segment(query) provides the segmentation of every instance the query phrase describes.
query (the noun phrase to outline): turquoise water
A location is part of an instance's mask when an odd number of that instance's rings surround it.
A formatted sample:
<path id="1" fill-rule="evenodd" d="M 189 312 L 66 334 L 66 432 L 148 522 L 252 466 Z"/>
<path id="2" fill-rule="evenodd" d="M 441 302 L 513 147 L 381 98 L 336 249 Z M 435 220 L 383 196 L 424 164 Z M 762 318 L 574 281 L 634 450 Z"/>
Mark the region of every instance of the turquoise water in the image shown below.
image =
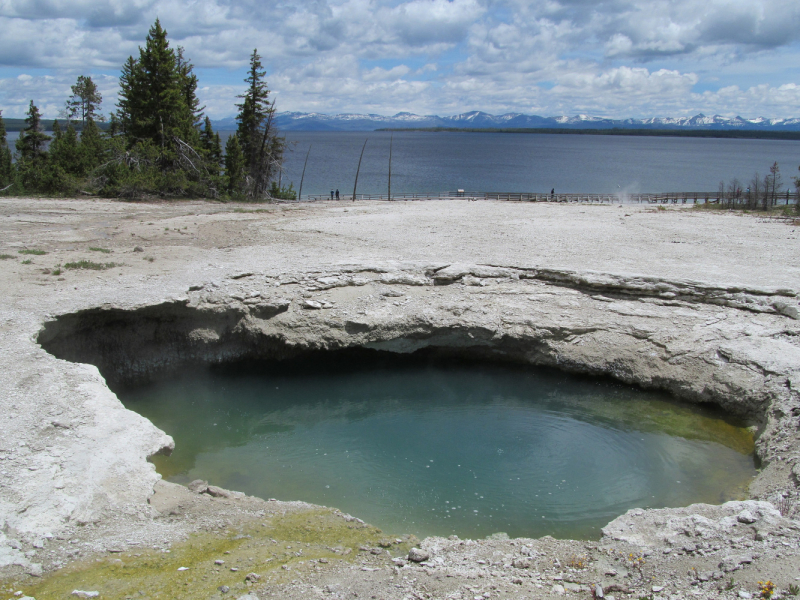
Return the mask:
<path id="1" fill-rule="evenodd" d="M 598 537 L 601 526 L 632 507 L 682 506 L 695 502 L 717 503 L 742 496 L 754 474 L 753 439 L 749 431 L 718 414 L 675 403 L 664 397 L 605 381 L 572 378 L 560 373 L 494 365 L 435 363 L 361 354 L 279 364 L 195 371 L 171 380 L 117 393 L 127 407 L 142 414 L 175 438 L 176 448 L 171 457 L 155 457 L 157 469 L 170 481 L 185 482 L 202 477 L 217 485 L 266 498 L 307 501 L 339 508 L 392 533 L 481 537 L 500 531 L 516 536 Z"/>

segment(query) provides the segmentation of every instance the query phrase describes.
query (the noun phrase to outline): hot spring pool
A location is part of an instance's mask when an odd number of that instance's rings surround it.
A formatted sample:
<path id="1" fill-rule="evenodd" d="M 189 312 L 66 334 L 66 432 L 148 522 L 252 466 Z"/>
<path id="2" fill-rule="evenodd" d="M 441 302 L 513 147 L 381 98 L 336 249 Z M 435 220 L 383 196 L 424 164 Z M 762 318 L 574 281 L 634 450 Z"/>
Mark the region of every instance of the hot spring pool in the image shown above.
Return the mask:
<path id="1" fill-rule="evenodd" d="M 697 502 L 719 503 L 742 496 L 755 473 L 753 435 L 743 424 L 726 418 L 718 411 L 677 403 L 666 396 L 611 383 L 523 367 L 420 359 L 359 352 L 275 363 L 196 370 L 166 381 L 117 392 L 123 403 L 174 437 L 176 446 L 173 456 L 152 458 L 160 474 L 174 482 L 208 479 L 212 484 L 266 498 L 300 500 L 337 507 L 389 532 L 481 538 L 500 531 L 512 536 L 598 538 L 602 525 L 633 507 L 682 506 Z"/>

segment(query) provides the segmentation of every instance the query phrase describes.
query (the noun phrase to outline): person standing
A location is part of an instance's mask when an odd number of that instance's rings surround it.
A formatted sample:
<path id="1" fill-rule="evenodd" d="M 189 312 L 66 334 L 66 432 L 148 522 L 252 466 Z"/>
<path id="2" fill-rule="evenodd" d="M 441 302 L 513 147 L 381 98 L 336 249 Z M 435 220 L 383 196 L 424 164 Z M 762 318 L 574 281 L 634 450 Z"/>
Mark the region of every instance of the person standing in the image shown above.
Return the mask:
<path id="1" fill-rule="evenodd" d="M 330 194 L 331 198 L 332 201 L 334 198 L 334 190 L 331 190 Z"/>
<path id="2" fill-rule="evenodd" d="M 338 187 L 335 192 L 335 197 L 337 201 L 340 199 L 340 193 L 338 189 Z"/>

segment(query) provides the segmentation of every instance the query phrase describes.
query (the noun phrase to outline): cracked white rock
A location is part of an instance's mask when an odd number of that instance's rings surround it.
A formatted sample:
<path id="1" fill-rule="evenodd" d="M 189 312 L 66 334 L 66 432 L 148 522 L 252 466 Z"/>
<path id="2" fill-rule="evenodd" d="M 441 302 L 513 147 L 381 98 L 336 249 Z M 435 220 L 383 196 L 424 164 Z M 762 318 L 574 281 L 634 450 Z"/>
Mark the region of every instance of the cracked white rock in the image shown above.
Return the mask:
<path id="1" fill-rule="evenodd" d="M 198 360 L 221 361 L 244 357 L 259 339 L 291 351 L 359 346 L 407 353 L 430 345 L 478 348 L 537 364 L 608 376 L 646 387 L 659 387 L 689 401 L 718 403 L 725 410 L 753 416 L 760 426 L 757 449 L 763 468 L 749 489 L 753 500 L 719 506 L 699 505 L 620 516 L 604 528 L 605 541 L 658 550 L 657 557 L 673 560 L 689 542 L 721 562 L 723 549 L 747 527 L 748 542 L 765 545 L 776 539 L 796 541 L 793 517 L 800 470 L 796 410 L 800 401 L 800 325 L 791 309 L 797 306 L 796 282 L 800 280 L 800 258 L 787 254 L 778 270 L 767 252 L 755 252 L 778 224 L 762 225 L 751 219 L 699 214 L 649 217 L 645 206 L 637 209 L 647 225 L 617 233 L 601 209 L 588 225 L 576 221 L 571 207 L 525 205 L 525 219 L 536 217 L 538 244 L 524 249 L 529 233 L 512 239 L 521 208 L 501 203 L 444 204 L 433 202 L 396 208 L 366 203 L 353 213 L 370 218 L 336 225 L 324 208 L 304 207 L 275 226 L 293 232 L 288 243 L 272 229 L 263 245 L 230 235 L 227 216 L 203 215 L 208 226 L 220 223 L 224 233 L 204 246 L 148 247 L 158 261 L 127 266 L 120 281 L 101 281 L 77 272 L 65 283 L 6 264 L 0 269 L 0 285 L 5 293 L 0 312 L 0 421 L 4 492 L 0 497 L 0 568 L 30 569 L 29 542 L 78 524 L 115 524 L 134 532 L 157 516 L 146 502 L 161 481 L 146 457 L 172 449 L 173 440 L 142 417 L 125 409 L 105 381 L 141 377 Z M 98 214 L 128 214 L 130 206 L 103 202 L 2 199 L 0 205 L 7 209 L 0 226 L 3 243 L 20 248 L 30 236 L 68 255 L 63 235 L 84 245 L 93 228 L 80 226 Z M 177 345 L 155 352 L 134 337 L 118 336 L 129 356 L 99 368 L 48 354 L 43 348 L 83 317 L 93 328 L 98 319 L 120 317 L 135 325 L 157 324 Z M 467 223 L 480 223 L 474 234 L 460 238 L 461 248 L 426 249 L 420 224 L 434 220 L 456 231 Z M 716 251 L 696 261 L 664 254 L 657 240 L 675 228 Z M 299 287 L 279 288 L 276 284 L 297 283 L 330 287 L 335 311 L 302 310 Z M 51 210 L 75 214 L 70 232 L 21 222 L 19 215 Z M 183 203 L 136 208 L 171 215 L 206 211 L 208 204 Z M 381 292 L 396 287 L 405 295 L 400 307 L 381 299 Z M 787 496 L 787 516 L 761 498 Z M 299 241 L 291 227 L 311 224 L 315 234 Z M 557 243 L 568 230 L 574 251 L 565 254 Z M 490 281 L 491 286 L 431 285 L 435 283 Z M 228 278 L 243 273 L 261 273 L 268 263 L 271 277 Z M 67 335 L 58 342 L 65 353 L 79 350 Z M 183 298 L 203 270 L 204 285 Z M 202 499 L 227 507 L 238 498 L 210 499 Z M 737 518 L 745 510 L 758 520 L 749 524 Z M 423 549 L 436 551 L 438 541 L 424 540 Z M 358 248 L 369 248 L 367 258 L 353 258 Z M 748 553 L 737 541 L 732 556 Z M 499 232 L 510 241 L 498 245 Z"/>

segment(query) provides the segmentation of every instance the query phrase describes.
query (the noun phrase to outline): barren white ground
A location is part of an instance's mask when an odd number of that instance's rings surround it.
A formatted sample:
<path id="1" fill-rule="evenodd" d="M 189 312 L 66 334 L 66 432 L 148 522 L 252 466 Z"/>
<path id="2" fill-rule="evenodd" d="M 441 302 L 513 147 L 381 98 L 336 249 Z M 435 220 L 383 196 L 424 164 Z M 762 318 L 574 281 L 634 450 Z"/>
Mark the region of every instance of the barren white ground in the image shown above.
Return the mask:
<path id="1" fill-rule="evenodd" d="M 496 582 L 479 593 L 523 597 L 586 591 L 549 557 L 555 546 L 574 544 L 575 552 L 607 553 L 612 543 L 646 552 L 659 595 L 680 597 L 695 592 L 729 598 L 745 588 L 726 590 L 719 583 L 733 571 L 747 585 L 770 576 L 784 595 L 800 573 L 800 522 L 796 521 L 800 408 L 800 225 L 755 216 L 672 208 L 451 201 L 254 206 L 194 202 L 135 204 L 96 200 L 0 199 L 0 254 L 9 254 L 0 267 L 0 570 L 38 575 L 58 568 L 68 558 L 56 547 L 84 524 L 94 524 L 81 534 L 89 550 L 99 552 L 133 537 L 167 544 L 198 525 L 163 520 L 147 499 L 162 485 L 146 457 L 173 442 L 145 419 L 123 408 L 94 366 L 57 360 L 36 343 L 43 323 L 55 316 L 105 305 L 131 309 L 173 301 L 210 312 L 225 307 L 238 312 L 249 333 L 283 338 L 302 347 L 359 345 L 405 351 L 429 344 L 458 345 L 512 346 L 529 362 L 607 375 L 644 386 L 668 389 L 691 401 L 711 401 L 754 418 L 759 425 L 758 451 L 763 468 L 746 503 L 656 511 L 633 511 L 610 524 L 600 545 L 553 541 L 488 541 L 472 544 L 430 538 L 422 544 L 432 557 L 421 565 L 385 565 L 387 577 L 344 564 L 315 579 L 255 593 L 311 598 L 315 593 L 346 596 L 343 589 L 380 590 L 381 597 L 419 597 L 422 579 L 442 597 L 468 597 L 458 586 L 477 577 Z M 118 263 L 103 271 L 62 269 L 64 264 L 81 260 Z M 628 578 L 618 593 L 651 593 L 653 583 Z M 613 565 L 596 558 L 596 579 L 614 585 Z M 289 307 L 276 316 L 260 319 L 258 309 L 269 304 Z M 19 254 L 23 249 L 41 249 L 45 255 Z"/>

